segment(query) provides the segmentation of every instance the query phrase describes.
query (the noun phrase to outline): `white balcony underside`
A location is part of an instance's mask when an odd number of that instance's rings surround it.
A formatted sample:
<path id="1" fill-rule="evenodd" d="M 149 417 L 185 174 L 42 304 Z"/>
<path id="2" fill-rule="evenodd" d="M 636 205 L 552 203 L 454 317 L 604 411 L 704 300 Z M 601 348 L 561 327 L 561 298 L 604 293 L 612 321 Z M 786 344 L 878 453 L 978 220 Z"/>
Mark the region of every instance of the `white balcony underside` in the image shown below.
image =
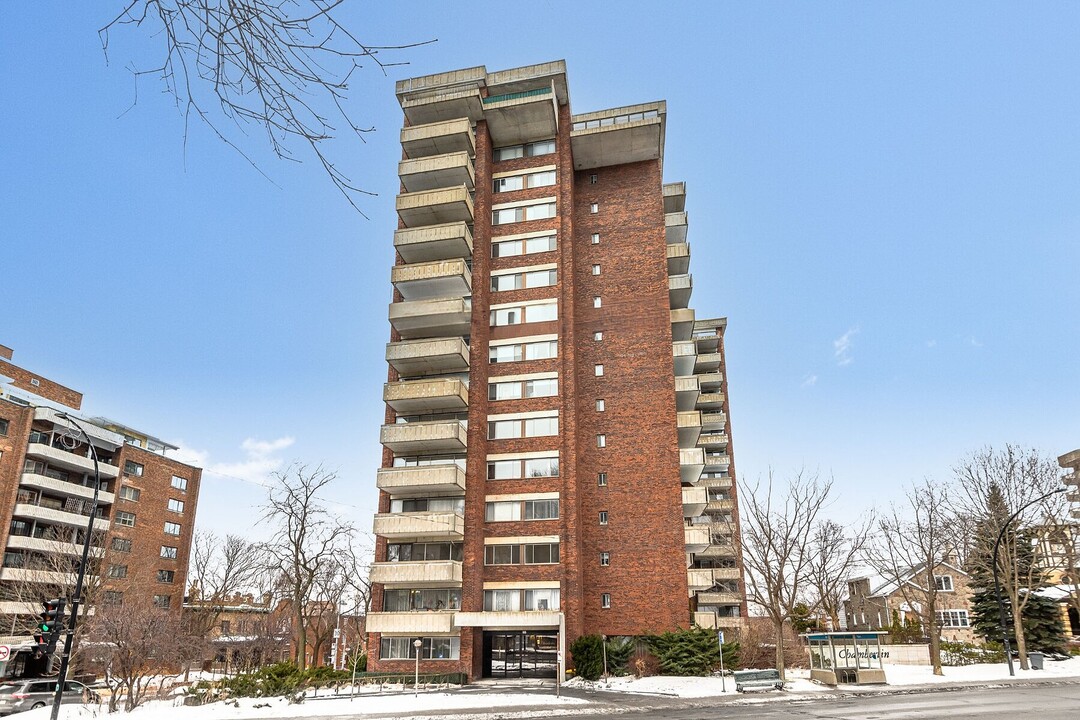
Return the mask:
<path id="1" fill-rule="evenodd" d="M 525 611 L 503 612 L 490 611 L 486 612 L 455 612 L 454 622 L 457 627 L 480 627 L 493 630 L 501 630 L 555 628 L 559 628 L 559 613 L 548 611 Z"/>

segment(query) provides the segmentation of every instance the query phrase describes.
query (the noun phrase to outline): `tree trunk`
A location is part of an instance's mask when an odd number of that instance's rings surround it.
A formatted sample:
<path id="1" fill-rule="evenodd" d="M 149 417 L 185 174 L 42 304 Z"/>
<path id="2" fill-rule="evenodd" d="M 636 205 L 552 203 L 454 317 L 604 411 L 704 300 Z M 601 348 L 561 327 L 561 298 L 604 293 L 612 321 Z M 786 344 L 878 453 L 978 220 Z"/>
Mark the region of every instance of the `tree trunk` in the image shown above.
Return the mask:
<path id="1" fill-rule="evenodd" d="M 1016 641 L 1016 649 L 1019 655 L 1019 662 L 1022 670 L 1030 670 L 1026 650 L 1026 640 L 1024 636 L 1022 621 L 1022 612 L 1016 599 L 1012 599 L 1013 617 L 1013 628 Z"/>
<path id="2" fill-rule="evenodd" d="M 938 676 L 943 676 L 941 660 L 940 635 L 935 623 L 929 624 L 929 647 L 930 657 L 933 668 L 933 675 Z"/>
<path id="3" fill-rule="evenodd" d="M 773 621 L 775 640 L 775 646 L 776 650 L 775 655 L 776 668 L 782 681 L 786 681 L 785 674 L 785 653 L 783 631 L 783 620 L 777 622 Z"/>
<path id="4" fill-rule="evenodd" d="M 307 628 L 301 611 L 296 609 L 294 619 L 295 634 L 296 640 L 297 664 L 298 669 L 302 671 L 306 669 L 306 644 Z"/>

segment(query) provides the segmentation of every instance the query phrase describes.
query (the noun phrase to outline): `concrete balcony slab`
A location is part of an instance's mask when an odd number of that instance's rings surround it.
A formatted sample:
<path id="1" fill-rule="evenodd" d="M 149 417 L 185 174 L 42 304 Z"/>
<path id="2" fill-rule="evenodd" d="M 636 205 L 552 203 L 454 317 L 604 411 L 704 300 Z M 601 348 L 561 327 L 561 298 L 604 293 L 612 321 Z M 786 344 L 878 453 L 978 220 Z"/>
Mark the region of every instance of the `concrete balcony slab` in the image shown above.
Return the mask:
<path id="1" fill-rule="evenodd" d="M 677 275 L 689 273 L 690 255 L 690 248 L 689 243 L 683 242 L 681 243 L 670 243 L 666 245 L 666 254 L 668 273 L 670 275 Z"/>
<path id="2" fill-rule="evenodd" d="M 686 190 L 686 186 L 685 182 L 675 182 L 663 184 L 664 213 L 680 212 L 685 210 Z"/>
<path id="3" fill-rule="evenodd" d="M 684 528 L 685 551 L 689 553 L 697 553 L 707 548 L 710 543 L 710 535 L 708 526 L 688 526 Z"/>
<path id="4" fill-rule="evenodd" d="M 464 221 L 444 224 L 397 230 L 394 235 L 394 245 L 397 252 L 406 263 L 418 263 L 459 258 L 471 258 L 473 250 L 473 238 L 468 226 Z"/>
<path id="5" fill-rule="evenodd" d="M 384 468 L 377 471 L 377 487 L 397 497 L 417 497 L 447 495 L 465 493 L 465 470 L 456 464 L 440 464 L 409 467 Z"/>
<path id="6" fill-rule="evenodd" d="M 466 448 L 467 431 L 464 423 L 457 420 L 391 424 L 382 425 L 380 442 L 397 455 L 455 453 L 463 452 Z"/>
<path id="7" fill-rule="evenodd" d="M 669 301 L 671 309 L 684 309 L 688 308 L 693 287 L 691 274 L 668 276 L 669 292 Z"/>
<path id="8" fill-rule="evenodd" d="M 464 519 L 461 514 L 453 512 L 411 512 L 409 513 L 379 513 L 374 516 L 373 531 L 375 535 L 392 540 L 408 539 L 423 540 L 462 540 L 464 530 Z"/>
<path id="9" fill-rule="evenodd" d="M 406 191 L 412 193 L 451 187 L 464 186 L 471 190 L 475 187 L 475 171 L 471 155 L 467 152 L 461 152 L 404 160 L 399 163 L 398 172 L 400 180 Z"/>
<path id="10" fill-rule="evenodd" d="M 480 92 L 477 87 L 464 87 L 466 88 L 441 90 L 428 95 L 399 96 L 402 109 L 410 125 L 424 125 L 442 121 L 466 118 L 474 123 L 483 118 L 483 106 Z"/>
<path id="11" fill-rule="evenodd" d="M 692 376 L 685 377 L 676 377 L 675 382 L 677 411 L 687 411 L 695 409 L 700 392 L 697 378 Z"/>
<path id="12" fill-rule="evenodd" d="M 386 347 L 386 361 L 403 377 L 412 377 L 424 375 L 467 371 L 469 367 L 469 348 L 462 337 L 408 340 L 388 343 Z"/>
<path id="13" fill-rule="evenodd" d="M 701 423 L 701 413 L 697 411 L 677 412 L 677 422 L 678 442 L 680 448 L 694 448 L 702 428 Z"/>
<path id="14" fill-rule="evenodd" d="M 699 448 L 679 449 L 680 463 L 680 478 L 683 483 L 696 483 L 704 469 L 705 456 L 704 451 Z"/>
<path id="15" fill-rule="evenodd" d="M 439 298 L 393 303 L 389 305 L 389 319 L 391 324 L 403 339 L 430 338 L 460 336 L 469 335 L 471 319 L 471 301 L 461 297 Z"/>
<path id="16" fill-rule="evenodd" d="M 707 491 L 705 487 L 689 487 L 683 486 L 682 491 L 683 514 L 684 518 L 692 518 L 700 516 L 704 511 L 707 504 Z M 706 530 L 706 537 L 708 534 L 708 528 L 704 526 Z"/>
<path id="17" fill-rule="evenodd" d="M 669 244 L 685 244 L 687 240 L 688 222 L 687 214 L 684 210 L 680 212 L 665 213 L 665 228 L 666 242 Z"/>
<path id="18" fill-rule="evenodd" d="M 664 141 L 664 121 L 666 114 L 666 103 L 660 102 L 612 109 L 572 116 L 571 138 L 575 170 L 581 170 L 662 158 Z"/>
<path id="19" fill-rule="evenodd" d="M 400 414 L 408 415 L 430 413 L 440 411 L 453 411 L 462 410 L 468 407 L 468 386 L 459 378 L 429 378 L 423 379 L 400 381 L 384 384 L 383 401 Z"/>
<path id="20" fill-rule="evenodd" d="M 92 458 L 70 452 L 41 443 L 28 443 L 26 454 L 31 457 L 48 461 L 52 465 L 66 470 L 70 470 L 80 473 L 94 473 L 94 463 Z M 102 461 L 98 463 L 99 473 L 102 478 L 116 478 L 119 474 L 119 470 L 116 466 Z"/>
<path id="21" fill-rule="evenodd" d="M 474 218 L 473 203 L 470 191 L 465 185 L 457 187 L 398 194 L 396 201 L 396 207 L 399 217 L 407 228 L 458 222 L 472 223 Z"/>
<path id="22" fill-rule="evenodd" d="M 685 342 L 691 340 L 691 330 L 694 320 L 694 310 L 689 308 L 670 309 L 670 318 L 672 330 L 672 339 L 676 342 Z"/>
<path id="23" fill-rule="evenodd" d="M 365 628 L 368 633 L 375 633 L 420 636 L 451 633 L 454 629 L 453 625 L 454 611 L 441 611 L 383 612 L 372 612 L 367 614 Z"/>
<path id="24" fill-rule="evenodd" d="M 20 480 L 20 486 L 46 490 L 66 496 L 74 496 L 91 501 L 95 493 L 93 488 L 53 478 L 35 473 L 22 473 Z M 98 492 L 98 505 L 112 505 L 116 498 L 113 493 L 102 491 Z"/>
<path id="25" fill-rule="evenodd" d="M 371 565 L 370 578 L 371 583 L 385 586 L 410 587 L 414 588 L 460 586 L 462 573 L 462 565 L 461 561 L 442 560 L 423 562 L 376 562 Z"/>
<path id="26" fill-rule="evenodd" d="M 484 115 L 494 146 L 515 145 L 555 137 L 558 132 L 558 112 L 552 86 L 490 96 L 483 99 Z"/>
<path id="27" fill-rule="evenodd" d="M 489 630 L 505 630 L 555 628 L 559 628 L 559 613 L 548 611 L 523 611 L 503 612 L 492 611 L 488 612 L 457 612 L 454 617 L 454 624 L 458 627 L 482 627 Z"/>
<path id="28" fill-rule="evenodd" d="M 471 295 L 471 271 L 465 259 L 451 259 L 393 266 L 391 275 L 392 283 L 406 301 Z"/>
<path id="29" fill-rule="evenodd" d="M 412 159 L 458 152 L 466 152 L 471 156 L 475 156 L 475 139 L 471 123 L 466 117 L 421 125 L 404 126 L 400 133 L 400 142 L 407 157 Z"/>

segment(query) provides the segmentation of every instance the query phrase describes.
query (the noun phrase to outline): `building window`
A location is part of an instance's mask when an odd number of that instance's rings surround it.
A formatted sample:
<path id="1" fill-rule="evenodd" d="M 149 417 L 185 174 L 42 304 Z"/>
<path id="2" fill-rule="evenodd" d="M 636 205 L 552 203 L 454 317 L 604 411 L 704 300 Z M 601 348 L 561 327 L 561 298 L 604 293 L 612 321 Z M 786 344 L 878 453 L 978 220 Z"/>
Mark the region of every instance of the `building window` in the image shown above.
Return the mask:
<path id="1" fill-rule="evenodd" d="M 601 596 L 601 609 L 610 609 L 611 605 L 611 597 L 609 593 L 602 593 Z"/>
<path id="2" fill-rule="evenodd" d="M 7 436 L 9 429 L 9 420 L 0 418 L 0 436 Z"/>
<path id="3" fill-rule="evenodd" d="M 153 595 L 153 603 L 155 607 L 166 609 L 170 607 L 171 603 L 171 595 Z"/>
<path id="4" fill-rule="evenodd" d="M 601 265 L 599 264 L 593 264 L 592 267 L 592 275 L 597 276 L 601 275 Z"/>
<path id="5" fill-rule="evenodd" d="M 553 416 L 531 418 L 488 421 L 488 440 L 554 436 L 558 434 L 558 416 Z"/>
<path id="6" fill-rule="evenodd" d="M 508 501 L 495 501 L 486 503 L 485 520 L 489 522 L 497 522 L 527 520 L 538 520 L 559 519 L 559 499 L 542 499 L 542 500 Z"/>
<path id="7" fill-rule="evenodd" d="M 158 582 L 163 583 L 173 583 L 175 576 L 175 571 L 171 570 L 157 570 L 157 578 Z"/>
<path id="8" fill-rule="evenodd" d="M 596 184 L 598 180 L 598 175 L 594 173 L 595 174 L 590 174 L 590 184 Z"/>
<path id="9" fill-rule="evenodd" d="M 596 410 L 599 412 L 604 412 L 606 408 L 604 399 L 596 399 Z"/>
<path id="10" fill-rule="evenodd" d="M 220 624 L 220 635 L 230 635 L 230 620 L 222 620 Z"/>
<path id="11" fill-rule="evenodd" d="M 543 378 L 543 379 L 503 382 L 489 382 L 489 400 L 502 400 L 541 397 L 552 397 L 558 395 L 558 378 Z"/>
<path id="12" fill-rule="evenodd" d="M 524 360 L 552 359 L 557 357 L 557 348 L 558 344 L 556 340 L 546 341 L 495 345 L 489 346 L 489 362 L 494 363 L 518 362 Z"/>
<path id="13" fill-rule="evenodd" d="M 606 434 L 596 434 L 596 443 L 598 448 L 602 448 L 606 447 Z"/>
<path id="14" fill-rule="evenodd" d="M 427 660 L 459 660 L 460 644 L 460 637 L 421 637 L 420 658 Z M 416 638 L 412 636 L 404 637 L 389 637 L 383 636 L 380 641 L 380 659 L 389 660 L 411 660 L 417 658 L 416 649 L 413 644 Z"/>
<path id="15" fill-rule="evenodd" d="M 521 545 L 513 544 L 494 544 L 485 546 L 485 565 L 504 565 L 529 564 L 557 564 L 559 560 L 559 543 L 534 543 Z"/>
<path id="16" fill-rule="evenodd" d="M 603 335 L 603 331 L 594 331 L 593 336 L 594 341 L 602 341 L 604 336 Z"/>
<path id="17" fill-rule="evenodd" d="M 953 578 L 947 575 L 941 576 L 934 575 L 935 586 L 937 591 L 946 592 L 952 592 L 954 588 L 953 583 Z"/>
<path id="18" fill-rule="evenodd" d="M 131 552 L 132 544 L 132 540 L 118 537 L 113 537 L 111 543 L 112 550 L 118 552 Z"/>
<path id="19" fill-rule="evenodd" d="M 452 610 L 459 609 L 461 604 L 461 588 L 426 588 L 422 589 L 384 589 L 383 612 L 390 612 L 426 611 L 447 609 Z"/>
<path id="20" fill-rule="evenodd" d="M 608 511 L 599 511 L 598 515 L 599 517 L 599 525 L 608 525 Z"/>
<path id="21" fill-rule="evenodd" d="M 605 567 L 610 566 L 610 553 L 605 551 L 599 552 L 599 558 L 600 566 Z"/>
<path id="22" fill-rule="evenodd" d="M 134 502 L 138 501 L 141 493 L 140 489 L 128 486 L 121 486 L 119 493 L 120 499 Z"/>
<path id="23" fill-rule="evenodd" d="M 521 560 L 520 555 L 520 545 L 510 544 L 504 545 L 489 545 L 485 546 L 485 565 L 513 565 L 520 564 Z"/>
<path id="24" fill-rule="evenodd" d="M 103 594 L 103 600 L 105 605 L 121 605 L 123 601 L 123 592 L 106 590 Z"/>
<path id="25" fill-rule="evenodd" d="M 184 502 L 177 499 L 169 498 L 167 508 L 170 512 L 179 513 L 184 513 Z"/>
<path id="26" fill-rule="evenodd" d="M 557 273 L 555 269 L 532 271 L 495 275 L 491 276 L 491 290 L 496 292 L 554 286 L 557 281 Z"/>
<path id="27" fill-rule="evenodd" d="M 600 234 L 598 233 L 592 233 L 591 236 L 591 244 L 596 245 L 596 244 L 600 244 Z"/>
<path id="28" fill-rule="evenodd" d="M 177 559 L 178 548 L 171 546 L 161 546 L 160 553 L 160 558 L 171 559 Z"/>
<path id="29" fill-rule="evenodd" d="M 556 203 L 551 202 L 497 209 L 492 211 L 492 226 L 554 218 L 557 216 Z"/>
<path id="30" fill-rule="evenodd" d="M 594 202 L 590 204 L 590 214 L 594 214 L 598 213 L 598 203 Z"/>
<path id="31" fill-rule="evenodd" d="M 108 578 L 126 578 L 128 574 L 128 565 L 110 565 L 107 572 Z"/>
<path id="32" fill-rule="evenodd" d="M 594 367 L 594 376 L 604 376 L 604 364 L 595 364 Z"/>
<path id="33" fill-rule="evenodd" d="M 519 175 L 496 178 L 493 182 L 493 192 L 497 193 L 556 185 L 556 170 L 547 170 Z"/>
<path id="34" fill-rule="evenodd" d="M 599 487 L 607 487 L 607 472 L 602 472 L 597 474 L 597 483 Z"/>
<path id="35" fill-rule="evenodd" d="M 598 308 L 602 307 L 602 300 L 600 296 L 594 296 L 593 299 L 593 306 L 594 308 Z"/>
<path id="36" fill-rule="evenodd" d="M 493 154 L 494 161 L 497 162 L 525 157 L 534 157 L 548 154 L 552 154 L 556 152 L 555 139 L 497 148 L 494 149 Z"/>
<path id="37" fill-rule="evenodd" d="M 126 460 L 124 468 L 124 474 L 139 477 L 143 476 L 144 469 L 143 465 L 130 460 Z"/>
<path id="38" fill-rule="evenodd" d="M 135 527 L 136 515 L 133 513 L 118 511 L 116 514 L 115 521 L 117 525 L 128 527 Z"/>
<path id="39" fill-rule="evenodd" d="M 181 528 L 180 524 L 171 522 L 165 522 L 164 527 L 164 533 L 170 535 L 179 536 L 181 532 Z"/>
<path id="40" fill-rule="evenodd" d="M 515 325 L 526 323 L 543 322 L 557 320 L 558 316 L 558 307 L 557 300 L 552 300 L 538 304 L 514 307 L 507 307 L 490 310 L 490 325 L 496 327 Z"/>
<path id="41" fill-rule="evenodd" d="M 508 480 L 528 478 L 559 477 L 559 457 L 552 457 L 488 461 L 487 466 L 488 471 L 487 475 L 489 480 Z"/>
<path id="42" fill-rule="evenodd" d="M 964 610 L 944 610 L 936 613 L 938 623 L 941 628 L 964 628 L 969 627 L 969 622 L 968 611 Z"/>
<path id="43" fill-rule="evenodd" d="M 556 250 L 556 236 L 552 234 L 538 237 L 500 241 L 492 240 L 492 258 L 526 255 Z"/>
<path id="44" fill-rule="evenodd" d="M 172 488 L 182 491 L 186 491 L 188 482 L 187 479 L 174 475 L 172 477 L 171 484 Z"/>

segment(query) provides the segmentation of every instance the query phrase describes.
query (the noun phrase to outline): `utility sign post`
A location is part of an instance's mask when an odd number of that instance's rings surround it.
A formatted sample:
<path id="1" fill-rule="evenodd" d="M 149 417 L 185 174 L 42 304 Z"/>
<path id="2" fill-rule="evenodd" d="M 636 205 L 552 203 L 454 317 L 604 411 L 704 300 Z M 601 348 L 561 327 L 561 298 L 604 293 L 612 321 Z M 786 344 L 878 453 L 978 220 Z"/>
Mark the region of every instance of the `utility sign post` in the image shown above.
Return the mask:
<path id="1" fill-rule="evenodd" d="M 718 641 L 720 652 L 720 668 L 722 684 L 722 692 L 726 692 L 726 680 L 724 674 L 723 651 L 724 637 L 724 633 L 722 630 L 718 632 Z"/>

